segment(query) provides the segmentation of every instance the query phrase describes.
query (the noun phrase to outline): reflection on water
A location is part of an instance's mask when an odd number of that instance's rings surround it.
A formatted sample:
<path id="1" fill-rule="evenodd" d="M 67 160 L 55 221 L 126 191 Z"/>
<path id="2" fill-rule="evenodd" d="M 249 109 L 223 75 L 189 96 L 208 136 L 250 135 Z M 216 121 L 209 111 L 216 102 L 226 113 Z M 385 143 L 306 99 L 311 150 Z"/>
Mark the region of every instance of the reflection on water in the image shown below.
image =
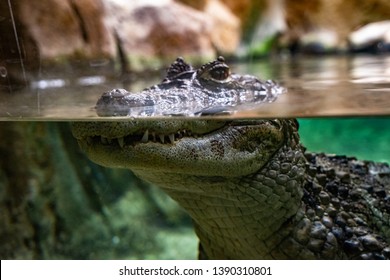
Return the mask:
<path id="1" fill-rule="evenodd" d="M 241 107 L 230 117 L 300 117 L 386 115 L 390 114 L 390 56 L 360 56 L 358 57 L 337 57 L 282 59 L 274 60 L 255 61 L 232 65 L 233 72 L 251 74 L 264 79 L 275 79 L 288 88 L 288 93 L 279 97 L 274 103 Z M 32 82 L 29 89 L 0 94 L 0 118 L 4 120 L 29 120 L 33 119 L 56 120 L 84 120 L 97 117 L 94 108 L 97 100 L 103 92 L 116 88 L 124 88 L 135 92 L 159 82 L 161 78 L 157 74 L 150 79 L 150 75 L 131 83 L 124 83 L 119 80 L 114 80 L 101 76 L 80 75 L 75 77 L 67 73 L 60 77 L 54 77 Z"/>

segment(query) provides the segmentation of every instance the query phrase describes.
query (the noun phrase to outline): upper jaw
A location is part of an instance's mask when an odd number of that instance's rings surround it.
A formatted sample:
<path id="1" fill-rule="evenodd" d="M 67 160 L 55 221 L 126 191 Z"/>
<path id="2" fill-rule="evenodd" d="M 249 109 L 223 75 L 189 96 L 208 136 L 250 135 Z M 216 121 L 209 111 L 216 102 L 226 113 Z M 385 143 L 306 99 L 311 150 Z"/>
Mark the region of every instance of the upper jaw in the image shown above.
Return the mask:
<path id="1" fill-rule="evenodd" d="M 73 131 L 81 147 L 92 161 L 104 166 L 130 169 L 136 171 L 144 177 L 151 173 L 156 174 L 160 172 L 165 172 L 179 174 L 190 174 L 198 176 L 222 176 L 233 177 L 251 174 L 260 169 L 283 143 L 284 134 L 280 127 L 269 120 L 238 120 L 240 121 L 221 122 L 216 121 L 208 123 L 207 129 L 203 129 L 204 133 L 198 135 L 198 139 L 188 135 L 176 135 L 164 134 L 164 140 L 159 139 L 160 135 L 156 134 L 155 143 L 151 131 L 151 124 L 145 137 L 147 125 L 129 128 L 126 133 L 115 134 L 107 132 L 102 136 L 101 127 L 110 128 L 115 131 L 117 122 L 73 123 Z M 149 121 L 156 127 L 155 122 Z M 84 133 L 79 131 L 89 131 Z"/>
<path id="2" fill-rule="evenodd" d="M 99 138 L 103 144 L 109 143 L 113 141 L 118 142 L 121 147 L 124 139 L 130 142 L 134 142 L 145 143 L 149 141 L 153 141 L 163 143 L 172 143 L 178 139 L 188 136 L 196 137 L 202 135 L 207 134 L 223 127 L 229 123 L 229 121 L 219 121 L 198 120 L 194 121 L 186 120 L 152 120 L 148 121 L 142 120 L 128 120 L 130 121 L 107 122 L 76 122 L 72 124 L 72 132 L 75 138 L 80 141 L 84 141 Z"/>
<path id="3" fill-rule="evenodd" d="M 156 132 L 152 130 L 146 129 L 142 132 L 137 133 L 132 133 L 125 136 L 121 136 L 113 138 L 109 138 L 101 135 L 82 137 L 84 138 L 79 138 L 79 141 L 83 141 L 88 144 L 99 143 L 103 145 L 119 145 L 120 148 L 124 148 L 126 146 L 134 146 L 140 144 L 152 143 L 167 144 L 174 144 L 181 139 L 190 137 L 197 138 L 203 136 L 203 134 L 197 134 L 185 129 L 179 130 L 175 133 L 170 133 Z"/>
<path id="4" fill-rule="evenodd" d="M 175 120 L 157 121 L 148 121 L 136 120 L 117 122 L 76 122 L 72 124 L 72 130 L 74 137 L 85 145 L 97 144 L 105 145 L 118 146 L 123 149 L 126 146 L 133 146 L 137 144 L 151 143 L 162 144 L 174 144 L 183 138 L 200 138 L 228 126 L 237 126 L 258 125 L 263 122 L 274 122 L 271 120 L 240 120 L 230 121 L 216 120 L 212 121 L 208 120 L 198 120 L 194 121 Z"/>

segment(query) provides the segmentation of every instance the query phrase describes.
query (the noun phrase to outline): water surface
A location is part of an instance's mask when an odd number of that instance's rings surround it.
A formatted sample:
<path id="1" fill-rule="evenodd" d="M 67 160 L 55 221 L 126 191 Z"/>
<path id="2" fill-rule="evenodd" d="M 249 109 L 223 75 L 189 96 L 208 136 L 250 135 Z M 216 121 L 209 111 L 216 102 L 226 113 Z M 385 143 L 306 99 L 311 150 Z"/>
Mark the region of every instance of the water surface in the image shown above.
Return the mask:
<path id="1" fill-rule="evenodd" d="M 332 56 L 319 58 L 281 58 L 230 64 L 233 72 L 244 74 L 251 74 L 263 79 L 275 79 L 288 89 L 288 93 L 281 96 L 273 103 L 240 107 L 232 115 L 223 117 L 236 118 L 295 117 L 366 116 L 390 116 L 390 56 Z M 114 79 L 103 76 L 94 76 L 86 71 L 76 76 L 69 73 L 53 75 L 46 72 L 41 75 L 45 78 L 31 82 L 28 88 L 0 94 L 0 120 L 85 120 L 98 119 L 94 107 L 97 100 L 103 92 L 116 88 L 122 88 L 136 92 L 159 82 L 164 74 L 156 71 L 155 75 L 145 75 L 132 82 L 123 82 L 119 79 Z"/>

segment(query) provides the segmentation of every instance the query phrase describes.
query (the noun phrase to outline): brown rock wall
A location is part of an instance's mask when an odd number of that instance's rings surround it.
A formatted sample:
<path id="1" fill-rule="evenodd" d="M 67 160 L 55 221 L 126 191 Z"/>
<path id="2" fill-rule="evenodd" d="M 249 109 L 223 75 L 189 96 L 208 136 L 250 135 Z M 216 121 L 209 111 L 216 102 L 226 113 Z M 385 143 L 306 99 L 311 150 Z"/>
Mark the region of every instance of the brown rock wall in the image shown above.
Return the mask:
<path id="1" fill-rule="evenodd" d="M 84 63 L 87 67 L 90 60 L 106 59 L 126 64 L 122 69 L 137 70 L 160 67 L 178 55 L 206 60 L 220 52 L 227 54 L 234 53 L 240 39 L 240 22 L 222 2 L 216 0 L 202 1 L 186 5 L 172 0 L 152 1 L 141 0 L 131 1 L 107 0 L 54 0 L 40 1 L 16 0 L 9 3 L 3 0 L 0 4 L 0 17 L 6 20 L 0 21 L 0 66 L 4 66 L 1 72 L 9 75 L 6 79 L 18 82 L 33 79 L 30 74 L 41 70 L 44 65 L 60 65 L 76 63 L 77 67 Z"/>
<path id="2" fill-rule="evenodd" d="M 210 38 L 211 34 L 211 25 L 208 16 L 201 12 L 173 1 L 158 1 L 151 3 L 143 3 L 140 1 L 125 5 L 121 2 L 111 0 L 106 2 L 107 18 L 109 27 L 113 33 L 117 36 L 118 44 L 126 56 L 130 63 L 132 69 L 140 67 L 142 63 L 147 63 L 154 60 L 155 63 L 157 58 L 166 58 L 170 60 L 178 55 L 187 56 L 214 56 L 215 52 Z"/>
<path id="3" fill-rule="evenodd" d="M 18 0 L 15 8 L 16 20 L 19 21 L 24 28 L 25 32 L 31 36 L 38 47 L 41 59 L 55 59 L 59 57 L 70 56 L 80 56 L 85 58 L 89 58 L 99 56 L 113 56 L 115 52 L 115 47 L 113 39 L 105 26 L 103 17 L 104 13 L 103 6 L 100 0 L 81 0 L 83 1 L 63 0 L 37 1 L 32 5 L 32 2 L 27 0 Z"/>

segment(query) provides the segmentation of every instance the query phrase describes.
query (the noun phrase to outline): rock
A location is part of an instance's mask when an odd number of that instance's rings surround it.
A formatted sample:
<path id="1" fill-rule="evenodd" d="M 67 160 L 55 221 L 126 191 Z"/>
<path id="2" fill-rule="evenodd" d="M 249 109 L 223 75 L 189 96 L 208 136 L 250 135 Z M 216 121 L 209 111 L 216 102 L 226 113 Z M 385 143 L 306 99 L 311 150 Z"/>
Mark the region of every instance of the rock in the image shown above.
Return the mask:
<path id="1" fill-rule="evenodd" d="M 0 87 L 4 85 L 9 88 L 13 88 L 19 85 L 28 85 L 30 81 L 46 75 L 54 75 L 54 71 L 44 71 L 47 66 L 61 65 L 62 69 L 56 75 L 63 75 L 66 71 L 65 65 L 76 63 L 79 70 L 85 65 L 92 74 L 97 67 L 91 68 L 90 63 L 106 66 L 115 57 L 116 49 L 114 37 L 108 30 L 104 21 L 104 8 L 101 0 L 85 0 L 81 1 L 65 0 L 56 0 L 33 2 L 24 0 L 16 1 L 0 1 L 0 50 L 1 71 L 0 78 Z"/>
<path id="2" fill-rule="evenodd" d="M 219 0 L 199 1 L 182 1 L 192 6 L 185 5 L 173 0 L 152 1 L 146 0 L 125 1 L 121 0 L 50 0 L 33 4 L 26 0 L 9 2 L 3 0 L 0 5 L 0 28 L 0 62 L 0 79 L 26 84 L 35 78 L 29 74 L 42 70 L 42 66 L 61 66 L 76 63 L 77 69 L 82 69 L 81 65 L 86 66 L 89 71 L 93 71 L 89 64 L 106 66 L 108 62 L 119 61 L 125 70 L 138 71 L 162 67 L 178 56 L 185 56 L 187 60 L 208 60 L 215 57 L 217 51 L 226 54 L 232 54 L 238 46 L 240 39 L 240 23 L 237 17 L 223 4 Z M 110 63 L 111 74 L 114 69 Z M 44 73 L 53 73 L 52 70 Z M 64 73 L 63 68 L 60 73 Z"/>
<path id="3" fill-rule="evenodd" d="M 155 1 L 140 0 L 131 2 L 116 0 L 106 0 L 105 3 L 108 16 L 108 24 L 113 33 L 117 36 L 118 44 L 122 50 L 132 70 L 141 70 L 146 67 L 160 67 L 166 64 L 179 55 L 184 56 L 190 60 L 195 57 L 201 57 L 206 60 L 214 57 L 218 51 L 224 54 L 231 54 L 235 51 L 239 44 L 241 34 L 239 20 L 219 0 L 213 0 L 197 2 L 183 1 L 191 6 L 186 6 L 173 0 Z"/>
<path id="4" fill-rule="evenodd" d="M 285 0 L 285 7 L 286 21 L 289 27 L 284 34 L 282 41 L 285 40 L 291 45 L 302 45 L 302 51 L 318 53 L 333 51 L 347 51 L 349 48 L 349 42 L 350 34 L 365 24 L 389 19 L 390 15 L 390 1 L 372 0 L 363 1 L 353 0 L 347 0 L 343 1 L 335 0 L 303 0 L 299 1 L 289 0 Z M 352 37 L 360 37 L 360 35 L 352 35 Z M 347 10 L 349 16 L 345 16 Z M 359 41 L 360 39 L 353 39 Z"/>
<path id="5" fill-rule="evenodd" d="M 63 0 L 39 1 L 31 5 L 31 1 L 23 0 L 19 0 L 15 9 L 15 14 L 19 23 L 23 26 L 22 32 L 24 36 L 30 37 L 35 45 L 39 49 L 40 60 L 57 60 L 62 57 L 69 56 L 69 57 L 89 59 L 100 57 L 113 57 L 116 50 L 113 38 L 106 28 L 103 17 L 104 13 L 102 2 L 98 0 L 85 0 L 81 1 Z"/>
<path id="6" fill-rule="evenodd" d="M 390 19 L 385 21 L 375 22 L 366 25 L 351 33 L 349 37 L 349 41 L 352 49 L 357 51 L 366 49 L 376 45 L 377 51 L 381 51 L 381 46 L 383 50 L 384 49 L 390 50 Z"/>
<path id="7" fill-rule="evenodd" d="M 161 66 L 179 55 L 184 56 L 200 56 L 208 58 L 215 56 L 215 50 L 211 41 L 212 25 L 210 18 L 204 13 L 175 2 L 173 0 L 155 1 L 140 0 L 136 1 L 106 0 L 105 5 L 107 13 L 107 23 L 112 33 L 117 36 L 118 44 L 130 64 L 132 70 L 142 70 L 147 62 L 151 68 L 151 62 L 159 62 L 156 66 Z"/>
<path id="8" fill-rule="evenodd" d="M 211 39 L 213 44 L 220 53 L 227 54 L 232 54 L 237 48 L 240 42 L 241 34 L 241 27 L 239 19 L 227 8 L 224 4 L 217 0 L 209 0 L 205 8 L 206 14 L 211 18 L 212 22 L 212 26 Z"/>
<path id="9" fill-rule="evenodd" d="M 200 1 L 194 0 L 175 0 L 178 2 L 183 3 L 194 8 L 205 12 L 210 15 L 213 22 L 212 33 L 212 39 L 218 51 L 229 55 L 234 52 L 234 55 L 239 56 L 246 53 L 245 43 L 262 40 L 265 38 L 258 38 L 265 34 L 267 37 L 270 33 L 274 34 L 275 30 L 280 31 L 281 25 L 284 29 L 284 18 L 282 17 L 283 11 L 283 0 L 244 0 L 240 1 L 230 0 L 204 0 Z M 238 49 L 239 44 L 243 43 Z"/>

